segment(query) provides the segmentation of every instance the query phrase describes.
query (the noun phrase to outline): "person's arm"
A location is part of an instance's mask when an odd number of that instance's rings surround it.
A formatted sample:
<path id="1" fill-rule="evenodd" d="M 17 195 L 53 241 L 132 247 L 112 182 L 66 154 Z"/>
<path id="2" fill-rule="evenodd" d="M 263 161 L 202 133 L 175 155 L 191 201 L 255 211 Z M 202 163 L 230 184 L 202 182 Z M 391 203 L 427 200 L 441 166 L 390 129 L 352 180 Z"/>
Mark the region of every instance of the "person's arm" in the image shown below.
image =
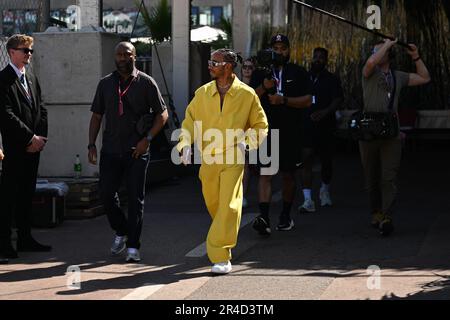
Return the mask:
<path id="1" fill-rule="evenodd" d="M 319 121 L 331 114 L 335 113 L 341 106 L 344 100 L 342 87 L 339 78 L 335 77 L 335 84 L 332 89 L 330 93 L 332 95 L 333 99 L 330 105 L 322 110 L 317 111 L 311 114 L 311 119 L 314 121 Z"/>
<path id="2" fill-rule="evenodd" d="M 150 135 L 153 137 L 155 137 L 163 128 L 167 122 L 168 120 L 169 115 L 167 110 L 164 110 L 162 113 L 157 115 L 155 119 L 152 127 L 150 131 Z"/>
<path id="3" fill-rule="evenodd" d="M 24 150 L 31 144 L 34 139 L 35 135 L 33 131 L 14 114 L 13 107 L 13 103 L 10 98 L 8 93 L 8 89 L 3 87 L 4 88 L 0 88 L 0 125 L 3 129 L 6 135 L 12 137 L 22 146 Z"/>
<path id="4" fill-rule="evenodd" d="M 147 91 L 147 95 L 148 103 L 152 106 L 153 112 L 155 112 L 156 116 L 152 124 L 152 126 L 148 134 L 139 141 L 132 155 L 136 159 L 147 152 L 149 148 L 150 144 L 150 140 L 158 134 L 163 128 L 167 122 L 168 116 L 167 108 L 161 94 L 159 88 L 154 80 L 149 80 L 149 87 Z"/>
<path id="5" fill-rule="evenodd" d="M 273 79 L 271 80 L 266 79 L 264 75 L 259 70 L 255 70 L 252 74 L 250 81 L 250 87 L 252 87 L 255 91 L 259 98 L 260 98 L 267 93 L 271 89 L 275 87 L 275 82 Z"/>
<path id="6" fill-rule="evenodd" d="M 426 84 L 430 82 L 431 78 L 428 70 L 424 63 L 420 57 L 417 47 L 413 44 L 409 44 L 409 46 L 413 49 L 411 50 L 407 50 L 408 53 L 415 62 L 416 66 L 416 73 L 410 73 L 409 75 L 409 79 L 408 86 L 417 86 Z"/>
<path id="7" fill-rule="evenodd" d="M 297 97 L 287 97 L 276 94 L 277 95 L 269 95 L 269 101 L 271 105 L 282 105 L 284 104 L 289 107 L 301 109 L 310 107 L 312 104 L 312 95 L 308 95 Z"/>
<path id="8" fill-rule="evenodd" d="M 0 149 L 0 160 L 1 162 L 4 158 L 4 154 L 1 148 Z"/>
<path id="9" fill-rule="evenodd" d="M 270 104 L 275 105 L 285 105 L 291 108 L 302 109 L 310 107 L 312 104 L 312 82 L 311 82 L 307 72 L 303 68 L 297 67 L 295 74 L 295 83 L 296 87 L 295 91 L 299 96 L 295 97 L 283 96 L 277 94 L 268 96 Z"/>
<path id="10" fill-rule="evenodd" d="M 136 146 L 136 148 L 131 156 L 137 159 L 138 158 L 143 154 L 147 152 L 150 145 L 150 141 L 148 137 L 150 135 L 151 137 L 155 137 L 162 129 L 165 125 L 168 119 L 168 114 L 167 110 L 164 110 L 164 111 L 156 116 L 153 122 L 152 127 L 149 132 L 149 135 L 148 135 L 140 140 Z"/>
<path id="11" fill-rule="evenodd" d="M 178 152 L 182 153 L 184 148 L 190 148 L 194 141 L 194 127 L 195 115 L 194 115 L 196 96 L 186 109 L 185 118 L 182 123 L 181 133 L 179 137 L 179 142 L 176 147 Z"/>
<path id="12" fill-rule="evenodd" d="M 102 86 L 103 82 L 101 80 L 97 87 L 96 93 L 92 104 L 91 109 L 92 114 L 89 127 L 89 134 L 88 157 L 88 162 L 96 166 L 97 162 L 97 154 L 96 141 L 100 130 L 103 117 L 105 110 L 105 105 L 102 90 Z"/>
<path id="13" fill-rule="evenodd" d="M 262 84 L 255 88 L 255 91 L 259 98 L 260 98 L 270 90 L 274 88 L 275 86 L 275 80 L 269 80 L 265 78 L 262 83 Z"/>
<path id="14" fill-rule="evenodd" d="M 91 118 L 89 128 L 89 136 L 88 157 L 89 163 L 96 165 L 97 163 L 97 155 L 96 142 L 98 134 L 99 133 L 103 117 L 103 116 L 104 115 L 93 112 Z"/>
<path id="15" fill-rule="evenodd" d="M 312 104 L 312 95 L 304 95 L 306 96 L 296 97 L 280 97 L 284 100 L 282 100 L 286 105 L 286 106 L 299 109 L 307 108 L 311 106 Z M 280 100 L 282 99 L 277 99 Z"/>
<path id="16" fill-rule="evenodd" d="M 246 133 L 246 137 L 245 142 L 248 146 L 250 150 L 257 149 L 264 139 L 268 134 L 268 120 L 263 108 L 262 107 L 259 98 L 256 96 L 254 96 L 249 116 L 248 123 L 248 129 Z"/>
<path id="17" fill-rule="evenodd" d="M 262 83 L 261 85 L 256 88 L 255 87 L 255 91 L 259 98 L 260 98 L 266 93 L 266 89 L 264 87 Z"/>
<path id="18" fill-rule="evenodd" d="M 372 74 L 374 71 L 376 67 L 381 61 L 387 53 L 397 42 L 397 40 L 394 41 L 387 39 L 384 44 L 384 45 L 380 47 L 380 49 L 369 58 L 366 63 L 363 69 L 363 74 L 365 78 L 369 78 Z"/>
<path id="19" fill-rule="evenodd" d="M 34 80 L 36 84 L 38 99 L 39 102 L 40 100 L 40 121 L 38 127 L 37 134 L 43 137 L 47 137 L 48 135 L 48 114 L 47 109 L 46 109 L 42 100 L 41 94 L 41 90 L 40 85 L 37 78 L 35 77 L 34 76 Z"/>
<path id="20" fill-rule="evenodd" d="M 311 115 L 311 119 L 314 121 L 319 121 L 331 114 L 336 112 L 340 107 L 341 106 L 344 99 L 341 97 L 337 98 L 335 98 L 328 107 L 321 110 L 317 111 L 312 114 Z"/>

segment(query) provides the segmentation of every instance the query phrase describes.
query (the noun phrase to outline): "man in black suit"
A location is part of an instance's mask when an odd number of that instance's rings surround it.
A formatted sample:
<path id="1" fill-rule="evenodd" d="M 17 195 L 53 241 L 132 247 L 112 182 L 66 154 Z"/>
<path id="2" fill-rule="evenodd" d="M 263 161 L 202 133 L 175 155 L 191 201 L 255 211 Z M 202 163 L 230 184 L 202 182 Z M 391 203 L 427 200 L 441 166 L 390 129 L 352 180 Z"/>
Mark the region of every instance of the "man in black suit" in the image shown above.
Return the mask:
<path id="1" fill-rule="evenodd" d="M 12 259 L 18 257 L 17 251 L 22 252 L 37 252 L 50 251 L 51 247 L 38 243 L 31 235 L 32 198 L 35 191 L 40 152 L 44 149 L 47 139 L 47 111 L 42 105 L 40 88 L 36 77 L 26 71 L 25 66 L 29 64 L 32 55 L 33 38 L 25 35 L 13 35 L 8 40 L 6 46 L 11 62 L 0 72 L 0 127 L 5 155 L 2 165 L 2 174 L 0 186 L 0 257 Z M 14 217 L 18 231 L 17 248 L 13 247 L 11 243 L 11 227 Z"/>

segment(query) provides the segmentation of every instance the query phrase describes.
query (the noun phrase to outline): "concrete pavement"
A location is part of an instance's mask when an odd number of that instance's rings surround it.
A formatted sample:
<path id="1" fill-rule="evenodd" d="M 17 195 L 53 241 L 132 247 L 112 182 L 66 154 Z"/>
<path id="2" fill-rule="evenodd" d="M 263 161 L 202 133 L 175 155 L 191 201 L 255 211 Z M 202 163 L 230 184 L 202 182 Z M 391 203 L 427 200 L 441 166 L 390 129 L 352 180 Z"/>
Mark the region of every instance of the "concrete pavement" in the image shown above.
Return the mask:
<path id="1" fill-rule="evenodd" d="M 300 215 L 293 211 L 296 227 L 292 232 L 274 232 L 270 238 L 260 238 L 249 225 L 242 227 L 237 248 L 233 252 L 233 272 L 226 276 L 212 276 L 209 271 L 210 264 L 206 256 L 186 257 L 187 254 L 204 243 L 210 222 L 201 195 L 200 184 L 196 176 L 188 176 L 153 187 L 147 197 L 143 232 L 142 263 L 133 265 L 124 263 L 124 256 L 110 257 L 109 249 L 113 236 L 105 216 L 83 221 L 66 221 L 56 229 L 34 230 L 37 240 L 54 245 L 52 253 L 21 253 L 20 258 L 0 267 L 0 299 L 175 299 L 179 300 L 230 299 L 404 299 L 450 299 L 450 206 L 448 191 L 450 152 L 423 150 L 419 152 L 408 151 L 404 156 L 401 174 L 398 212 L 395 218 L 396 232 L 389 238 L 381 238 L 376 230 L 370 228 L 367 210 L 367 197 L 363 188 L 362 170 L 357 153 L 341 154 L 337 155 L 333 191 L 334 208 L 321 209 L 315 214 Z M 257 213 L 256 182 L 253 178 L 250 201 L 251 207 L 245 210 L 249 218 Z M 80 268 L 80 288 L 68 286 L 78 275 L 66 273 L 70 265 Z M 271 213 L 273 230 L 282 204 L 278 202 L 272 205 Z M 278 192 L 280 184 L 277 177 L 274 190 Z M 379 266 L 369 273 L 368 266 Z M 301 199 L 296 199 L 296 209 Z"/>

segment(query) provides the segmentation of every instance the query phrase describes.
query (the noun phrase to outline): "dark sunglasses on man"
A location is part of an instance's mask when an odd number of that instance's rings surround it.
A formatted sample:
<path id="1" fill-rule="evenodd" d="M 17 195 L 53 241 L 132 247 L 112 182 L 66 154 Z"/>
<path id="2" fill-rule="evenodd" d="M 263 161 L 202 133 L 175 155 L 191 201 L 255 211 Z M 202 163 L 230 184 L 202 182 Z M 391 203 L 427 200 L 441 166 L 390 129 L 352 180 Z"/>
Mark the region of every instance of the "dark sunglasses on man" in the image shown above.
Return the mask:
<path id="1" fill-rule="evenodd" d="M 254 69 L 254 66 L 250 65 L 245 65 L 245 63 L 242 67 L 242 69 L 247 70 L 245 69 L 252 70 Z"/>
<path id="2" fill-rule="evenodd" d="M 34 50 L 33 49 L 25 48 L 12 48 L 15 50 L 21 51 L 25 54 L 33 54 Z"/>

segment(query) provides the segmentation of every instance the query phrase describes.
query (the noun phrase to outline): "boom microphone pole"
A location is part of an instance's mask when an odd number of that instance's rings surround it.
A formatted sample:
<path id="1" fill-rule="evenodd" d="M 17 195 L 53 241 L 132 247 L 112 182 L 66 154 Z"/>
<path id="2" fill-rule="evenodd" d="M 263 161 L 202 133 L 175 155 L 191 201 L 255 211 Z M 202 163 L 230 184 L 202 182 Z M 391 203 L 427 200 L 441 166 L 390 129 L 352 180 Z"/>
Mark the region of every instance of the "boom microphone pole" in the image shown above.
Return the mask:
<path id="1" fill-rule="evenodd" d="M 363 26 L 348 20 L 340 16 L 334 14 L 313 6 L 301 1 L 295 0 L 290 0 L 293 2 L 300 5 L 322 14 L 324 14 L 340 21 L 348 24 L 352 26 L 373 34 L 377 36 L 381 37 L 385 39 L 389 39 L 393 41 L 396 40 L 394 37 L 383 34 L 374 30 L 372 30 Z M 411 50 L 412 48 L 407 44 L 401 41 L 398 41 L 397 44 Z"/>

